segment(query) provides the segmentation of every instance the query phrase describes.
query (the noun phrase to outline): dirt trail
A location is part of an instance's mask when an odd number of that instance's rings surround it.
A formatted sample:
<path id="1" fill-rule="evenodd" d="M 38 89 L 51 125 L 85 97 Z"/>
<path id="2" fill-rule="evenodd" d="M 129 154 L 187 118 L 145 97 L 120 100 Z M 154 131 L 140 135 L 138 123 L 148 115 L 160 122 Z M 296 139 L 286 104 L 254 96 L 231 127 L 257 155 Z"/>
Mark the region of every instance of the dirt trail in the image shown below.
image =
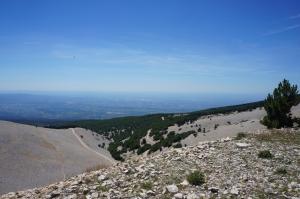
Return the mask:
<path id="1" fill-rule="evenodd" d="M 113 164 L 117 163 L 115 161 L 100 153 L 96 151 L 91 148 L 84 142 L 83 141 L 80 137 L 75 131 L 76 130 L 72 128 L 71 130 L 73 134 L 77 139 L 83 147 L 92 152 L 96 154 L 102 158 L 106 160 L 112 164 Z"/>

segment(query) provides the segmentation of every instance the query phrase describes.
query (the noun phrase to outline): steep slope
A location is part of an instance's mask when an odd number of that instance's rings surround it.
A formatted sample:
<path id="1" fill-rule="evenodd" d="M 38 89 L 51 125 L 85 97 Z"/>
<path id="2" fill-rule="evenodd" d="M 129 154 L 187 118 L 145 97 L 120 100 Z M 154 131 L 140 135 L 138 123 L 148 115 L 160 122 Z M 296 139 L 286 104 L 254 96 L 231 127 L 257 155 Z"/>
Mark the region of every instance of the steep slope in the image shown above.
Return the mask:
<path id="1" fill-rule="evenodd" d="M 114 162 L 107 151 L 98 147 L 95 143 L 102 144 L 104 138 L 92 136 L 92 133 L 82 129 L 76 129 L 56 130 L 36 127 L 27 125 L 23 125 L 10 122 L 0 121 L 0 182 L 0 193 L 2 194 L 6 192 L 41 186 L 68 178 L 72 176 L 83 172 L 94 167 L 106 167 L 112 165 Z M 74 136 L 72 130 L 78 134 L 78 137 Z M 85 142 L 87 146 L 83 146 L 80 141 Z"/>
<path id="2" fill-rule="evenodd" d="M 2 199 L 29 198 L 52 198 L 67 199 L 84 198 L 88 199 L 97 198 L 172 198 L 179 199 L 183 198 L 190 199 L 213 198 L 297 198 L 300 194 L 300 167 L 299 163 L 300 145 L 300 132 L 287 130 L 282 130 L 270 133 L 267 129 L 263 134 L 252 135 L 240 140 L 232 140 L 228 138 L 217 141 L 203 142 L 199 143 L 195 146 L 169 150 L 158 154 L 145 157 L 141 156 L 129 159 L 125 162 L 110 168 L 79 175 L 62 182 L 50 185 L 46 187 L 14 193 L 10 193 L 1 197 Z M 196 182 L 197 178 L 192 179 L 188 178 L 189 174 L 195 171 L 199 171 L 203 174 L 203 178 L 195 185 L 190 184 Z M 264 155 L 270 153 L 270 156 Z"/>

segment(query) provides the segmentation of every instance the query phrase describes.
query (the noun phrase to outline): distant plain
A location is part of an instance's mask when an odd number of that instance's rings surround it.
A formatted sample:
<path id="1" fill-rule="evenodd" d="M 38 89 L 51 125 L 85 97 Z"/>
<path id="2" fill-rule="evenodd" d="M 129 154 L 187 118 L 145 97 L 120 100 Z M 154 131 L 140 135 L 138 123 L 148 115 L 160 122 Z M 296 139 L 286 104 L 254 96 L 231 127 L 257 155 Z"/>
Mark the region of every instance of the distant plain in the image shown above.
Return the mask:
<path id="1" fill-rule="evenodd" d="M 187 94 L 157 93 L 150 93 L 146 94 L 140 93 L 0 93 L 0 120 L 5 120 L 31 124 L 45 125 L 58 122 L 65 121 L 92 119 L 107 119 L 126 116 L 136 116 L 157 113 L 164 113 L 189 112 L 214 107 L 246 103 L 260 100 L 264 98 L 258 95 L 254 96 L 249 95 L 213 94 Z"/>

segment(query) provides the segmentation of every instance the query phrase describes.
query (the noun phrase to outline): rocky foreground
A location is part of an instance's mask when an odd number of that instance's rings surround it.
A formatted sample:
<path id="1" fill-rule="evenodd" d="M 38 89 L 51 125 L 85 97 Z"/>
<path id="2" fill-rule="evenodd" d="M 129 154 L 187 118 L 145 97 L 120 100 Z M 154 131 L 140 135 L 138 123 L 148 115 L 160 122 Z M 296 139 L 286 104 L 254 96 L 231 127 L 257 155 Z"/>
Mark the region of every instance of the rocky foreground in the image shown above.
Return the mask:
<path id="1" fill-rule="evenodd" d="M 0 197 L 1 198 L 64 198 L 68 199 L 117 198 L 157 198 L 161 199 L 166 198 L 173 198 L 178 199 L 185 198 L 189 199 L 212 198 L 289 198 L 293 199 L 300 198 L 300 132 L 275 132 L 265 134 L 248 136 L 244 139 L 244 135 L 238 137 L 241 139 L 232 139 L 228 138 L 212 142 L 201 142 L 197 146 L 174 149 L 155 155 L 144 157 L 135 157 L 131 158 L 124 163 L 120 163 L 110 168 L 85 173 L 62 182 L 50 185 L 46 187 L 6 194 Z M 187 180 L 187 176 L 194 171 L 199 171 L 203 173 L 205 182 L 198 185 L 192 185 Z M 265 154 L 260 151 L 270 151 Z"/>

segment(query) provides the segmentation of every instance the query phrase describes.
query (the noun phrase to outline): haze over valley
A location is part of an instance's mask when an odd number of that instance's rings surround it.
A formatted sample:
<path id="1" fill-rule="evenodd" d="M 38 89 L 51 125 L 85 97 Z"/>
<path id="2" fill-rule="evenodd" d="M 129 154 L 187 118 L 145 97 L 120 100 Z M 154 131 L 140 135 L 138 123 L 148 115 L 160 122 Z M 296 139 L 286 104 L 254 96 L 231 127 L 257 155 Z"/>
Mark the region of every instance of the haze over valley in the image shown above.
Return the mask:
<path id="1" fill-rule="evenodd" d="M 33 93 L 14 94 L 10 93 L 0 94 L 0 119 L 25 123 L 46 125 L 58 122 L 77 120 L 96 119 L 106 119 L 127 116 L 133 116 L 157 113 L 174 113 L 189 112 L 209 108 L 230 105 L 238 104 L 256 101 L 263 99 L 263 96 L 244 95 L 238 94 L 189 94 L 159 93 L 43 93 L 41 94 Z"/>

